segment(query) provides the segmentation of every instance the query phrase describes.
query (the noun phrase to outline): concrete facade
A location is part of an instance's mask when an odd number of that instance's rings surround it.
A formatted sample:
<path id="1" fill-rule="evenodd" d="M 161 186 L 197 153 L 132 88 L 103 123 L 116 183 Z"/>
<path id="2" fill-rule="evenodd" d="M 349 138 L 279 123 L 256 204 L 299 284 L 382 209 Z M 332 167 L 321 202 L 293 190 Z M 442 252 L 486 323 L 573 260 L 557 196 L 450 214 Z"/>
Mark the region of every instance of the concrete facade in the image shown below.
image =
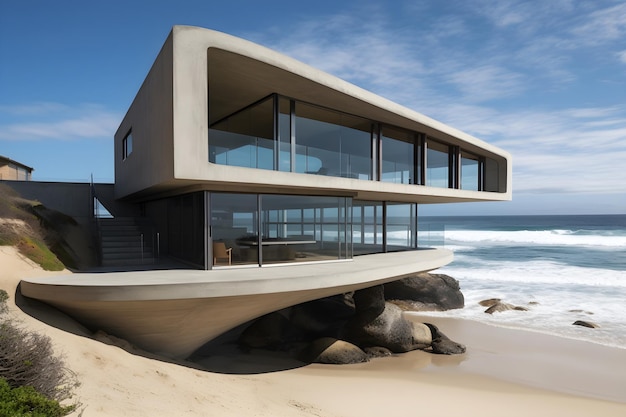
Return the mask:
<path id="1" fill-rule="evenodd" d="M 159 194 L 166 195 L 197 190 L 237 190 L 243 192 L 265 192 L 330 194 L 344 193 L 359 199 L 435 203 L 478 201 L 510 201 L 512 172 L 510 154 L 478 139 L 272 50 L 226 34 L 196 27 L 175 26 L 165 43 L 115 136 L 115 169 L 116 197 L 141 201 Z M 473 191 L 358 180 L 348 178 L 326 177 L 270 170 L 258 170 L 210 163 L 208 144 L 210 106 L 215 120 L 272 93 L 279 94 L 434 136 L 451 145 L 461 145 L 466 149 L 491 158 L 498 163 L 490 176 L 498 192 Z M 122 141 L 131 130 L 133 138 L 133 153 L 124 160 Z M 220 81 L 210 85 L 210 78 Z"/>

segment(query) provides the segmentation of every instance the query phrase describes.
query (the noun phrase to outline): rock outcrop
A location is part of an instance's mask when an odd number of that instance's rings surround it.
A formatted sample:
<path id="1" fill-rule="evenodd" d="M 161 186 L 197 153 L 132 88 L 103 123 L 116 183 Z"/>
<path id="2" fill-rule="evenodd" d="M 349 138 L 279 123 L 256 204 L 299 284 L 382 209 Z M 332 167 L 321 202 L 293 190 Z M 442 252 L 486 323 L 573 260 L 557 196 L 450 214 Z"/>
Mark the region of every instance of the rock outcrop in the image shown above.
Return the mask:
<path id="1" fill-rule="evenodd" d="M 414 330 L 412 323 L 404 318 L 402 310 L 396 305 L 389 303 L 385 303 L 383 311 L 377 317 L 371 317 L 367 315 L 362 316 L 358 314 L 358 307 L 356 316 L 346 324 L 344 335 L 347 340 L 359 346 L 370 347 L 377 346 L 386 348 L 395 353 L 401 353 L 406 352 L 420 348 L 424 348 L 428 345 L 416 343 L 413 336 Z"/>
<path id="2" fill-rule="evenodd" d="M 384 285 L 385 299 L 389 301 L 394 301 L 402 307 L 416 311 L 442 311 L 464 307 L 464 297 L 460 289 L 459 282 L 455 279 L 447 275 L 442 274 L 420 273 L 413 276 L 398 280 Z"/>
<path id="3" fill-rule="evenodd" d="M 528 311 L 528 308 L 522 306 L 518 306 L 511 304 L 502 302 L 500 298 L 493 298 L 489 299 L 483 300 L 479 302 L 479 305 L 489 307 L 483 312 L 490 314 L 497 312 L 501 312 L 510 310 L 523 311 Z"/>
<path id="4" fill-rule="evenodd" d="M 452 341 L 431 324 L 416 323 L 406 319 L 403 310 L 394 304 L 385 300 L 386 288 L 380 285 L 354 292 L 305 303 L 264 316 L 251 323 L 239 336 L 238 342 L 245 350 L 254 349 L 277 350 L 283 351 L 303 361 L 338 364 L 359 363 L 374 357 L 386 356 L 396 353 L 402 353 L 417 349 L 422 349 L 441 354 L 456 354 L 465 352 L 465 347 Z"/>
<path id="5" fill-rule="evenodd" d="M 357 346 L 348 342 L 329 337 L 325 337 L 316 340 L 306 347 L 300 355 L 301 360 L 308 362 L 312 362 L 328 364 L 349 364 L 365 362 L 369 360 L 369 355 Z"/>

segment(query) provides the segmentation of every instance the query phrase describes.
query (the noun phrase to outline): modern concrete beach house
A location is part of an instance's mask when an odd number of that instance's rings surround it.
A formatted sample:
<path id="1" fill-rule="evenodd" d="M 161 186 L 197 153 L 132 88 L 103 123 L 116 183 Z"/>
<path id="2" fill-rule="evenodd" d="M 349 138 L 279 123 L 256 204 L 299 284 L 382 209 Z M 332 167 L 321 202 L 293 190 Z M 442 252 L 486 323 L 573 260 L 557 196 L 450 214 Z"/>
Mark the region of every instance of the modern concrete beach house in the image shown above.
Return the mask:
<path id="1" fill-rule="evenodd" d="M 293 304 L 391 281 L 418 272 L 435 269 L 451 261 L 453 255 L 445 249 L 422 250 L 418 236 L 418 208 L 420 204 L 510 200 L 511 196 L 511 161 L 508 153 L 471 136 L 274 51 L 233 36 L 196 27 L 176 26 L 171 32 L 115 135 L 115 198 L 138 207 L 141 215 L 157 229 L 159 252 L 189 264 L 188 270 L 127 272 L 114 274 L 83 274 L 79 277 L 23 281 L 22 290 L 28 296 L 42 299 L 94 326 L 104 328 L 151 350 L 182 357 L 220 333 L 257 316 Z"/>

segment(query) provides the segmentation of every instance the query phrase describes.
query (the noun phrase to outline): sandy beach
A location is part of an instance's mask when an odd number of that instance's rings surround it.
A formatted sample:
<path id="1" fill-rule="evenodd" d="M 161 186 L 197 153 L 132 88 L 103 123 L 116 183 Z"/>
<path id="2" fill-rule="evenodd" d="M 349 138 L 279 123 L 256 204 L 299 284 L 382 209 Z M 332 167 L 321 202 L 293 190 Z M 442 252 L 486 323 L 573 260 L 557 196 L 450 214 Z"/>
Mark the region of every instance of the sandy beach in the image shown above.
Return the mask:
<path id="1" fill-rule="evenodd" d="M 9 293 L 11 314 L 27 328 L 46 334 L 52 338 L 57 352 L 65 357 L 66 363 L 81 383 L 75 394 L 82 405 L 74 416 L 298 416 L 360 417 L 403 414 L 407 415 L 482 416 L 495 412 L 511 416 L 621 416 L 626 415 L 626 350 L 541 334 L 495 327 L 467 321 L 411 315 L 414 320 L 433 322 L 451 338 L 467 345 L 467 353 L 459 356 L 440 356 L 418 351 L 356 365 L 302 365 L 270 354 L 247 356 L 213 356 L 200 364 L 176 363 L 133 349 L 114 338 L 101 335 L 97 339 L 73 320 L 44 305 L 18 299 L 19 308 L 15 304 L 16 289 L 20 279 L 57 274 L 43 271 L 19 255 L 13 247 L 0 246 L 0 287 Z"/>

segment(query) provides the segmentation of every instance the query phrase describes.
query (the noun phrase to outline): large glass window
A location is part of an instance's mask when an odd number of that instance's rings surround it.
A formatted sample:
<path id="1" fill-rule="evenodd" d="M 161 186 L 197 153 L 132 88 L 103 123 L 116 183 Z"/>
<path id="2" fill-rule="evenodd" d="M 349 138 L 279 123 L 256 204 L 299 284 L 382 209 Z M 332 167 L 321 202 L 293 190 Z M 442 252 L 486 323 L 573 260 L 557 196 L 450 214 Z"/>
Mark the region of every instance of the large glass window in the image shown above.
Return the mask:
<path id="1" fill-rule="evenodd" d="M 349 227 L 350 198 L 335 197 L 241 194 L 221 193 L 211 193 L 211 224 L 214 259 L 214 266 L 254 264 L 264 264 L 341 259 L 351 258 L 351 231 Z M 259 252 L 262 258 L 259 263 Z"/>
<path id="2" fill-rule="evenodd" d="M 384 126 L 382 130 L 382 181 L 404 184 L 416 184 L 415 172 L 416 170 L 414 153 L 415 141 L 415 135 L 411 132 Z"/>
<path id="3" fill-rule="evenodd" d="M 479 173 L 480 167 L 479 158 L 476 156 L 461 152 L 461 189 L 465 190 L 480 191 L 480 183 L 481 177 Z"/>
<path id="4" fill-rule="evenodd" d="M 291 171 L 291 139 L 292 135 L 291 116 L 291 100 L 280 96 L 279 101 L 279 124 L 278 122 L 279 130 L 279 171 Z"/>
<path id="5" fill-rule="evenodd" d="M 274 106 L 275 97 L 271 96 L 232 115 L 213 124 L 209 130 L 209 162 L 227 165 L 266 169 L 274 169 Z"/>
<path id="6" fill-rule="evenodd" d="M 450 183 L 449 178 L 450 173 L 449 160 L 449 146 L 430 140 L 427 141 L 426 185 L 436 187 L 448 188 Z"/>
<path id="7" fill-rule="evenodd" d="M 212 124 L 209 130 L 209 161 L 218 164 L 366 180 L 378 180 L 392 183 L 425 185 L 444 188 L 458 188 L 468 190 L 501 191 L 498 183 L 501 173 L 495 160 L 459 151 L 459 147 L 448 144 L 415 131 L 384 125 L 379 131 L 377 122 L 310 104 L 303 103 L 277 94 L 273 94 Z M 132 138 L 129 134 L 124 141 L 124 158 L 132 151 Z"/>
<path id="8" fill-rule="evenodd" d="M 307 104 L 296 103 L 296 172 L 367 180 L 371 178 L 371 123 L 367 120 L 328 110 Z"/>

